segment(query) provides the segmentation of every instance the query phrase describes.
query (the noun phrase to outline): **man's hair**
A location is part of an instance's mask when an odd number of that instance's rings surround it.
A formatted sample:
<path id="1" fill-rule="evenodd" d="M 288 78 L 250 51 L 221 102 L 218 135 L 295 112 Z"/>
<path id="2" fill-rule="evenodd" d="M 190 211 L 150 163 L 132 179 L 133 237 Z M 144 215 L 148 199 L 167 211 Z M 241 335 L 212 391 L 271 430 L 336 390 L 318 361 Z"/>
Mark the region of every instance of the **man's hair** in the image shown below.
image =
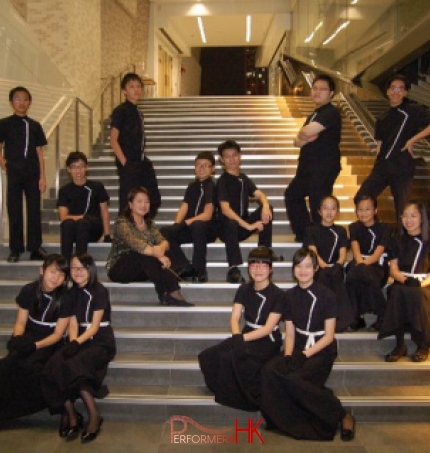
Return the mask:
<path id="1" fill-rule="evenodd" d="M 208 151 L 203 151 L 198 153 L 195 159 L 195 162 L 200 159 L 204 159 L 210 161 L 212 166 L 215 165 L 215 159 L 212 152 Z"/>
<path id="2" fill-rule="evenodd" d="M 330 91 L 335 92 L 336 86 L 336 85 L 334 81 L 329 75 L 325 74 L 321 74 L 314 78 L 314 79 L 312 83 L 312 87 L 317 81 L 324 81 L 328 84 L 329 88 Z"/>
<path id="3" fill-rule="evenodd" d="M 78 151 L 72 151 L 74 152 L 70 152 L 66 159 L 66 167 L 68 167 L 74 163 L 75 162 L 81 160 L 87 165 L 87 159 L 86 155 L 82 152 Z"/>
<path id="4" fill-rule="evenodd" d="M 398 80 L 404 83 L 404 84 L 406 91 L 409 91 L 410 89 L 410 83 L 406 76 L 402 74 L 396 73 L 398 74 L 394 74 L 389 77 L 386 82 L 386 90 L 388 90 L 391 85 L 393 81 Z"/>
<path id="5" fill-rule="evenodd" d="M 9 95 L 9 100 L 11 103 L 14 97 L 17 92 L 24 92 L 27 94 L 30 101 L 31 103 L 32 99 L 32 96 L 29 90 L 26 88 L 22 86 L 18 86 L 10 90 Z"/>
<path id="6" fill-rule="evenodd" d="M 134 73 L 128 73 L 122 78 L 121 83 L 121 89 L 124 90 L 127 84 L 131 81 L 138 81 L 141 85 L 143 88 L 144 84 L 142 79 L 138 74 Z"/>
<path id="7" fill-rule="evenodd" d="M 234 149 L 238 152 L 241 153 L 241 149 L 239 144 L 236 141 L 232 140 L 226 140 L 218 146 L 218 153 L 222 158 L 222 154 L 225 149 Z"/>

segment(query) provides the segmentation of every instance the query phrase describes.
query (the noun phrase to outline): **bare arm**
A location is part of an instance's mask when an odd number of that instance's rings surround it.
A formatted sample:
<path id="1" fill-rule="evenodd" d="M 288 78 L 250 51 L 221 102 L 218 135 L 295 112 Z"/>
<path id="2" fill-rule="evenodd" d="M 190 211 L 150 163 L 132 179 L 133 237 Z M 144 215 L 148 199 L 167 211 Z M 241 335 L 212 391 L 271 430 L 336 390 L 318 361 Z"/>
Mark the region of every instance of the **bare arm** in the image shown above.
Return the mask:
<path id="1" fill-rule="evenodd" d="M 20 307 L 18 309 L 17 316 L 13 330 L 13 335 L 16 336 L 22 335 L 25 333 L 25 329 L 28 319 L 29 315 L 29 311 Z"/>
<path id="2" fill-rule="evenodd" d="M 347 255 L 347 248 L 345 247 L 341 247 L 339 251 L 339 259 L 338 257 L 337 263 L 343 266 L 344 262 L 345 263 Z"/>
<path id="3" fill-rule="evenodd" d="M 124 166 L 127 160 L 124 154 L 118 141 L 119 135 L 119 131 L 116 127 L 111 127 L 110 132 L 110 145 L 116 157 L 123 166 Z"/>
<path id="4" fill-rule="evenodd" d="M 325 334 L 311 347 L 304 351 L 303 352 L 308 358 L 314 355 L 329 345 L 334 341 L 335 332 L 336 318 L 330 318 L 325 320 L 325 324 L 324 326 L 325 330 Z"/>
<path id="5" fill-rule="evenodd" d="M 300 148 L 306 144 L 313 141 L 317 139 L 319 135 L 325 128 L 324 126 L 317 122 L 314 121 L 302 127 L 299 131 L 294 141 L 295 146 Z"/>
<path id="6" fill-rule="evenodd" d="M 235 302 L 233 305 L 230 320 L 230 326 L 232 334 L 233 335 L 237 334 L 241 334 L 240 323 L 240 321 L 242 317 L 243 305 L 239 303 Z"/>
<path id="7" fill-rule="evenodd" d="M 308 248 L 313 251 L 314 251 L 317 256 L 318 264 L 319 267 L 323 269 L 328 267 L 328 264 L 322 259 L 318 253 L 317 249 L 315 245 L 309 245 Z"/>
<path id="8" fill-rule="evenodd" d="M 3 170 L 6 170 L 6 161 L 3 155 L 3 145 L 4 144 L 0 143 L 0 165 Z"/>
<path id="9" fill-rule="evenodd" d="M 258 189 L 254 192 L 254 196 L 258 199 L 262 206 L 261 221 L 265 224 L 266 224 L 272 220 L 272 214 L 270 209 L 270 205 L 266 196 L 264 192 Z"/>
<path id="10" fill-rule="evenodd" d="M 188 204 L 184 202 L 182 202 L 179 209 L 178 210 L 175 218 L 174 223 L 180 223 L 183 221 L 184 221 L 186 214 L 188 210 Z"/>
<path id="11" fill-rule="evenodd" d="M 53 345 L 60 341 L 66 331 L 69 324 L 69 318 L 58 318 L 54 332 L 50 335 L 39 341 L 35 343 L 37 349 L 39 349 Z"/>
<path id="12" fill-rule="evenodd" d="M 203 212 L 194 217 L 190 218 L 185 221 L 188 226 L 192 224 L 193 222 L 198 221 L 210 221 L 212 218 L 214 210 L 214 205 L 211 203 L 206 203 Z"/>
<path id="13" fill-rule="evenodd" d="M 58 209 L 59 218 L 61 222 L 68 219 L 73 220 L 79 220 L 83 218 L 83 215 L 69 215 L 69 211 L 67 207 L 63 206 L 59 206 Z"/>
<path id="14" fill-rule="evenodd" d="M 385 251 L 385 247 L 380 245 L 378 246 L 377 246 L 373 254 L 363 260 L 364 264 L 369 265 L 375 263 L 377 263 Z"/>
<path id="15" fill-rule="evenodd" d="M 355 260 L 357 264 L 360 264 L 364 262 L 360 248 L 358 241 L 354 240 L 352 241 L 351 242 L 351 250 L 353 255 L 353 259 Z"/>
<path id="16" fill-rule="evenodd" d="M 46 181 L 45 170 L 43 154 L 43 147 L 41 146 L 37 146 L 39 147 L 36 147 L 38 157 L 40 174 L 39 181 L 39 188 L 42 194 L 46 191 Z"/>
<path id="17" fill-rule="evenodd" d="M 80 344 L 84 343 L 92 337 L 99 331 L 100 325 L 104 312 L 104 310 L 98 310 L 93 312 L 93 316 L 90 327 L 84 331 L 84 333 L 77 337 L 78 329 L 78 324 L 76 318 L 74 316 L 76 325 L 74 329 L 76 333 L 76 338 L 70 338 L 70 340 L 76 340 Z"/>
<path id="18" fill-rule="evenodd" d="M 428 126 L 408 140 L 402 150 L 406 150 L 410 153 L 413 154 L 413 149 L 415 142 L 426 137 L 430 134 L 430 125 L 428 125 Z"/>
<path id="19" fill-rule="evenodd" d="M 100 210 L 103 227 L 104 235 L 110 235 L 110 216 L 107 202 L 102 202 L 104 203 L 100 203 Z"/>
<path id="20" fill-rule="evenodd" d="M 271 334 L 276 326 L 279 322 L 282 314 L 271 312 L 264 326 L 250 332 L 244 334 L 244 341 L 253 341 L 267 336 Z"/>
<path id="21" fill-rule="evenodd" d="M 220 204 L 221 210 L 223 214 L 230 219 L 237 221 L 240 226 L 245 229 L 249 231 L 257 230 L 262 231 L 263 229 L 263 222 L 259 221 L 252 224 L 250 224 L 245 221 L 231 209 L 229 202 L 225 201 L 221 201 Z"/>
<path id="22" fill-rule="evenodd" d="M 293 322 L 289 320 L 285 322 L 286 329 L 284 345 L 284 355 L 287 356 L 291 356 L 293 352 L 295 340 L 295 327 L 293 323 Z"/>
<path id="23" fill-rule="evenodd" d="M 390 273 L 391 277 L 398 282 L 402 283 L 402 284 L 406 281 L 407 277 L 403 275 L 399 269 L 398 264 L 398 259 L 391 259 L 389 263 Z"/>

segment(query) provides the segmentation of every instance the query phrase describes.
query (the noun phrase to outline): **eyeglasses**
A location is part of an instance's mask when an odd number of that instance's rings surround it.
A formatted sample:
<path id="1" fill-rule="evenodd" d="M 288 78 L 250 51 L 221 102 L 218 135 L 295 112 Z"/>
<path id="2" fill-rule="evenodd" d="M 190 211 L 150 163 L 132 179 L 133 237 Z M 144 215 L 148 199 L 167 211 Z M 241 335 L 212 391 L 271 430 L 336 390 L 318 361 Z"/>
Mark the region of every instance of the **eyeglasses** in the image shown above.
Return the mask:
<path id="1" fill-rule="evenodd" d="M 195 168 L 198 168 L 207 169 L 212 167 L 212 164 L 195 164 Z"/>
<path id="2" fill-rule="evenodd" d="M 312 91 L 316 92 L 320 92 L 329 91 L 329 88 L 325 87 L 321 87 L 313 86 L 312 89 Z"/>
<path id="3" fill-rule="evenodd" d="M 407 89 L 403 86 L 391 85 L 389 88 L 389 90 L 396 92 L 401 92 L 406 90 Z"/>

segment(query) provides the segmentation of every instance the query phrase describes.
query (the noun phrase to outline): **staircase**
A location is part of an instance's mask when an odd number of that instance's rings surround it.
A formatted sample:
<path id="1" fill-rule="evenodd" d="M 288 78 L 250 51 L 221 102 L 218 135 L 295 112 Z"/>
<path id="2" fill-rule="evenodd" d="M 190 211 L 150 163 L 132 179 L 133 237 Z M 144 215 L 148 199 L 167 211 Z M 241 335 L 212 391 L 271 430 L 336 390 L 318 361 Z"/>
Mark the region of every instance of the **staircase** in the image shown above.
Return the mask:
<path id="1" fill-rule="evenodd" d="M 201 350 L 228 337 L 228 323 L 232 301 L 238 285 L 224 283 L 227 270 L 224 245 L 218 241 L 208 247 L 209 282 L 205 284 L 182 284 L 184 296 L 196 305 L 191 308 L 159 306 L 152 283 L 119 284 L 108 281 L 104 267 L 110 245 L 99 243 L 90 245 L 89 251 L 96 258 L 101 280 L 109 290 L 113 311 L 113 321 L 119 353 L 110 365 L 107 382 L 112 393 L 101 402 L 103 414 L 111 418 L 166 420 L 175 413 L 191 417 L 200 422 L 223 422 L 237 418 L 245 420 L 250 414 L 217 405 L 205 386 L 195 357 Z M 273 279 L 283 290 L 293 286 L 291 274 L 291 257 L 299 245 L 294 242 L 284 210 L 283 191 L 295 173 L 298 150 L 293 147 L 293 139 L 306 112 L 314 109 L 307 99 L 299 98 L 249 97 L 203 97 L 199 98 L 149 99 L 143 103 L 147 136 L 147 153 L 154 163 L 162 196 L 162 205 L 156 220 L 158 226 L 171 224 L 187 184 L 193 177 L 193 160 L 198 151 L 208 150 L 216 153 L 217 145 L 229 137 L 237 140 L 242 148 L 243 169 L 268 196 L 275 209 L 274 234 L 274 249 L 285 256 L 286 261 L 274 264 Z M 382 355 L 392 350 L 393 340 L 377 341 L 375 332 L 338 334 L 339 354 L 329 384 L 345 405 L 351 407 L 359 420 L 393 419 L 429 419 L 430 392 L 427 383 L 430 376 L 430 362 L 418 364 L 403 360 L 395 364 L 384 363 Z M 335 193 L 341 202 L 340 224 L 346 225 L 355 219 L 352 199 L 357 189 L 357 178 L 351 170 L 361 165 L 363 173 L 371 164 L 371 157 L 359 159 L 369 151 L 349 119 L 345 116 L 342 137 L 342 172 L 335 184 Z M 16 310 L 14 299 L 23 284 L 37 277 L 39 263 L 23 260 L 13 265 L 6 263 L 7 249 L 4 245 L 0 251 L 0 350 L 4 350 L 14 321 Z M 112 153 L 106 143 L 96 147 L 89 162 L 91 178 L 103 181 L 111 196 L 111 217 L 115 218 L 118 204 L 117 181 Z M 43 222 L 46 248 L 51 252 L 59 251 L 59 224 L 55 210 L 55 200 L 52 192 L 51 197 L 44 201 Z M 244 258 L 256 244 L 256 235 L 241 244 Z M 389 205 L 382 202 L 380 210 L 389 212 Z M 186 252 L 191 257 L 191 246 L 185 245 Z M 68 178 L 63 171 L 62 184 Z M 220 174 L 219 164 L 216 174 Z"/>

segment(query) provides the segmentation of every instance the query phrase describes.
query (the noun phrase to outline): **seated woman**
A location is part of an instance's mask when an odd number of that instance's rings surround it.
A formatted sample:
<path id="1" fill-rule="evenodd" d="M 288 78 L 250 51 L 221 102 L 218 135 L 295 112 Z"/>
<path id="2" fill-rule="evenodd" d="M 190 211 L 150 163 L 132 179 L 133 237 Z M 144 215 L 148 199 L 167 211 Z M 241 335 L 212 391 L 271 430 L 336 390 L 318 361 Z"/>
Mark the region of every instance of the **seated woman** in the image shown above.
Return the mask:
<path id="1" fill-rule="evenodd" d="M 65 296 L 66 288 L 65 284 L 68 273 L 68 262 L 63 256 L 56 254 L 50 254 L 45 260 L 40 270 L 40 275 L 39 279 L 24 286 L 20 291 L 16 299 L 18 306 L 18 312 L 11 339 L 7 343 L 8 355 L 0 361 L 0 420 L 5 420 L 31 414 L 46 408 L 40 384 L 43 367 L 59 345 L 66 330 L 72 313 L 71 304 Z"/>
<path id="2" fill-rule="evenodd" d="M 340 205 L 338 200 L 334 195 L 324 196 L 320 203 L 319 213 L 321 217 L 321 223 L 312 225 L 306 229 L 303 245 L 308 247 L 316 253 L 318 260 L 318 270 L 315 276 L 315 280 L 326 287 L 332 290 L 336 296 L 337 310 L 336 331 L 341 332 L 347 329 L 354 321 L 353 309 L 348 294 L 345 283 L 343 266 L 345 263 L 347 255 L 348 241 L 347 233 L 344 227 L 335 224 L 335 220 L 338 214 Z"/>
<path id="3" fill-rule="evenodd" d="M 148 190 L 143 187 L 138 187 L 131 190 L 128 195 L 128 204 L 123 213 L 117 218 L 114 229 L 112 246 L 107 261 L 107 270 L 109 278 L 114 282 L 126 283 L 149 280 L 153 282 L 161 304 L 181 306 L 191 306 L 194 305 L 184 300 L 177 281 L 177 277 L 169 269 L 171 265 L 170 258 L 165 255 L 170 245 L 161 234 L 152 221 L 150 214 L 150 199 Z"/>
<path id="4" fill-rule="evenodd" d="M 387 248 L 390 242 L 391 232 L 390 226 L 379 221 L 377 217 L 377 202 L 375 198 L 364 195 L 357 200 L 356 209 L 358 220 L 350 224 L 349 229 L 353 260 L 348 264 L 347 271 L 346 285 L 354 312 L 355 321 L 350 327 L 351 331 L 366 327 L 364 313 L 373 312 L 378 316 L 376 321 L 371 327 L 372 331 L 380 329 L 386 306 L 386 300 L 382 290 L 388 279 L 388 266 L 385 257 Z"/>
<path id="5" fill-rule="evenodd" d="M 262 373 L 262 399 L 261 410 L 267 424 L 267 429 L 276 428 L 288 435 L 297 439 L 318 440 L 333 440 L 339 423 L 341 427 L 341 439 L 345 441 L 353 440 L 355 433 L 355 419 L 345 411 L 339 400 L 325 384 L 330 374 L 337 352 L 337 345 L 335 339 L 336 306 L 334 293 L 313 279 L 318 268 L 316 254 L 305 247 L 297 251 L 293 257 L 293 274 L 298 285 L 286 292 L 286 300 L 283 312 L 283 318 L 286 323 L 286 333 L 283 353 L 266 364 Z"/>
<path id="6" fill-rule="evenodd" d="M 198 359 L 207 386 L 215 395 L 215 401 L 224 405 L 251 411 L 258 410 L 260 404 L 261 386 L 261 369 L 265 362 L 279 353 L 282 341 L 278 326 L 285 293 L 270 281 L 270 276 L 272 272 L 272 254 L 269 248 L 260 247 L 251 251 L 248 258 L 249 272 L 252 282 L 240 285 L 235 297 L 230 322 L 232 336 L 219 344 L 205 350 L 199 354 Z M 243 314 L 246 323 L 242 331 L 239 325 Z"/>
<path id="7" fill-rule="evenodd" d="M 70 269 L 73 286 L 70 291 L 70 297 L 73 302 L 73 314 L 70 320 L 69 333 L 69 342 L 55 354 L 44 368 L 43 391 L 51 413 L 62 413 L 59 431 L 59 435 L 70 440 L 76 438 L 79 431 L 83 426 L 83 417 L 75 410 L 74 401 L 80 397 L 84 403 L 88 413 L 88 422 L 85 430 L 81 435 L 81 441 L 85 443 L 93 440 L 98 436 L 103 420 L 96 405 L 95 398 L 102 398 L 108 394 L 107 387 L 102 385 L 110 361 L 115 357 L 116 347 L 114 335 L 111 325 L 111 308 L 107 289 L 98 281 L 96 265 L 91 255 L 84 253 L 72 257 Z"/>
<path id="8" fill-rule="evenodd" d="M 396 347 L 384 358 L 388 362 L 396 362 L 400 358 L 407 355 L 407 348 L 404 341 L 405 323 L 410 325 L 411 338 L 417 347 L 411 358 L 415 362 L 421 362 L 427 360 L 430 343 L 430 292 L 429 233 L 427 212 L 423 204 L 415 202 L 408 202 L 404 208 L 401 219 L 403 226 L 403 230 L 389 249 L 389 258 L 390 274 L 395 281 L 389 289 L 386 312 L 378 338 L 384 338 L 394 334 L 396 338 Z"/>

